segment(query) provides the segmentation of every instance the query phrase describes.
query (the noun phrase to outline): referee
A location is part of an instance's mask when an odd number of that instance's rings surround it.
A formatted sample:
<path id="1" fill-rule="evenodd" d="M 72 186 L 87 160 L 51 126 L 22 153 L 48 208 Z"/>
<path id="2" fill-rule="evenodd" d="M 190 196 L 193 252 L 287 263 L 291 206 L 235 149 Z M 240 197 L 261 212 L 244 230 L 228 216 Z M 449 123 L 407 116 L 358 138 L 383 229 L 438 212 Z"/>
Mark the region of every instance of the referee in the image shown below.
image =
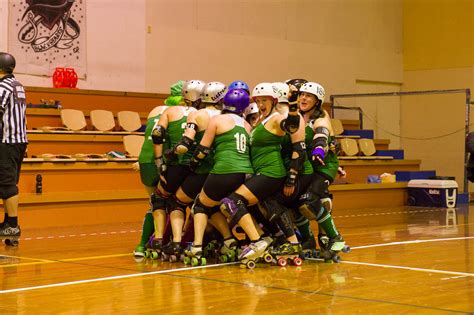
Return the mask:
<path id="1" fill-rule="evenodd" d="M 18 184 L 21 166 L 27 145 L 26 124 L 26 99 L 23 85 L 17 81 L 12 73 L 16 65 L 15 58 L 9 53 L 0 52 L 0 198 L 2 198 L 5 211 L 5 217 L 4 221 L 0 226 L 0 238 L 11 237 L 19 237 L 21 233 L 18 223 Z"/>

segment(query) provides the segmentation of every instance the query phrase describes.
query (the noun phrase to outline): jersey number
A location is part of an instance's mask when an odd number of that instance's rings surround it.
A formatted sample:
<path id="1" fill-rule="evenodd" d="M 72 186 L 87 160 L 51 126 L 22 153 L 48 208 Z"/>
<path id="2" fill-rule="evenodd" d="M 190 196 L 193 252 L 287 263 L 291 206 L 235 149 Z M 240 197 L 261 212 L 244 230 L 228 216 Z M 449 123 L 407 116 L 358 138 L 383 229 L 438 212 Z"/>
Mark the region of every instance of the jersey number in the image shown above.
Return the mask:
<path id="1" fill-rule="evenodd" d="M 234 136 L 234 137 L 236 140 L 236 146 L 237 152 L 241 153 L 245 153 L 246 151 L 246 139 L 245 135 L 240 133 L 236 133 Z"/>

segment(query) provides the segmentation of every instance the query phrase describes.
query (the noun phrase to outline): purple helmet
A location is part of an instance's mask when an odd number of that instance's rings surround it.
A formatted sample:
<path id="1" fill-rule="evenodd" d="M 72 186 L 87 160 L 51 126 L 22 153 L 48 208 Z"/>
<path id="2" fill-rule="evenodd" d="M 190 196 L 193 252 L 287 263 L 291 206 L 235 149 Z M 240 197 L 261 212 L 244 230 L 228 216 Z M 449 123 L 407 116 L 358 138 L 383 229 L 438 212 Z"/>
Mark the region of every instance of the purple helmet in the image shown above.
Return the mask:
<path id="1" fill-rule="evenodd" d="M 250 101 L 249 94 L 245 90 L 241 89 L 235 89 L 227 92 L 224 98 L 223 111 L 230 112 L 241 115 L 244 111 L 249 105 Z"/>
<path id="2" fill-rule="evenodd" d="M 233 82 L 228 86 L 228 90 L 231 91 L 237 89 L 241 89 L 247 91 L 248 95 L 250 92 L 249 86 L 243 81 L 239 80 Z"/>

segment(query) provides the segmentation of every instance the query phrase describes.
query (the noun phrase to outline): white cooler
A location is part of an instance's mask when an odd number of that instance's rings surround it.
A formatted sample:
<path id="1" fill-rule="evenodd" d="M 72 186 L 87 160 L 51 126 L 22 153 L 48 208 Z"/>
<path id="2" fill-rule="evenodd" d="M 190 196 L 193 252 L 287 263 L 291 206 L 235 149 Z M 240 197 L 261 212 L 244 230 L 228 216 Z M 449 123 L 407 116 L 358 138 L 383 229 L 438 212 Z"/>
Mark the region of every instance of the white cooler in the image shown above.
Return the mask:
<path id="1" fill-rule="evenodd" d="M 408 204 L 414 206 L 439 207 L 452 208 L 456 207 L 456 200 L 458 188 L 457 182 L 453 180 L 418 179 L 408 181 Z"/>

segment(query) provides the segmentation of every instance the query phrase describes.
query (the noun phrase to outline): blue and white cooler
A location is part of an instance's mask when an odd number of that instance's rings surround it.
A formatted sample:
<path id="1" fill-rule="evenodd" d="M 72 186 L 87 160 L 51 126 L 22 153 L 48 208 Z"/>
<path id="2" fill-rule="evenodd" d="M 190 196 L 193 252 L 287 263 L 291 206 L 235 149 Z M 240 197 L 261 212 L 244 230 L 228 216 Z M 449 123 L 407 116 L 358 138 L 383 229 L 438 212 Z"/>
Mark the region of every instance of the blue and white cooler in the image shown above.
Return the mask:
<path id="1" fill-rule="evenodd" d="M 453 180 L 445 180 L 423 179 L 417 179 L 408 181 L 408 204 L 412 206 L 440 207 L 451 208 L 456 207 L 456 200 L 458 188 L 457 182 Z"/>

